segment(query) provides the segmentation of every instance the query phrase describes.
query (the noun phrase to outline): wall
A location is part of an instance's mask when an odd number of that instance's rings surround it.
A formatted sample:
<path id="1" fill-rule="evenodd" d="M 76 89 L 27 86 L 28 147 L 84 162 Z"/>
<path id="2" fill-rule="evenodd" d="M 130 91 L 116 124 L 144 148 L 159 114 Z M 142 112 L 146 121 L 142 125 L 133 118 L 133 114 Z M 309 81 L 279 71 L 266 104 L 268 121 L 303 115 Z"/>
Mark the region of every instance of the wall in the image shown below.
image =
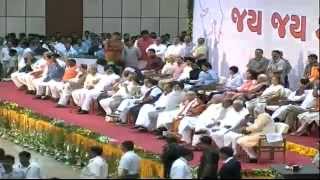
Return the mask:
<path id="1" fill-rule="evenodd" d="M 0 36 L 4 36 L 6 34 L 11 32 L 20 33 L 24 32 L 25 33 L 30 33 L 45 34 L 45 0 L 0 0 Z"/>
<path id="2" fill-rule="evenodd" d="M 135 34 L 140 33 L 141 30 L 146 29 L 162 34 L 167 33 L 174 35 L 183 30 L 187 30 L 188 14 L 188 10 L 187 8 L 188 0 L 83 0 L 83 30 L 89 30 L 97 33 L 106 32 L 113 32 L 118 31 L 124 33 L 131 33 Z M 3 36 L 10 32 L 22 33 L 20 32 L 46 34 L 46 9 L 46 0 L 0 0 L 0 36 Z"/>
<path id="3" fill-rule="evenodd" d="M 141 30 L 146 29 L 152 32 L 153 31 L 161 34 L 168 33 L 175 35 L 179 32 L 187 29 L 187 18 L 188 14 L 187 6 L 188 0 L 83 0 L 83 7 L 84 11 L 83 16 L 84 17 L 83 24 L 83 30 L 89 30 L 97 33 L 106 32 L 113 32 L 118 31 L 124 33 L 139 34 Z"/>

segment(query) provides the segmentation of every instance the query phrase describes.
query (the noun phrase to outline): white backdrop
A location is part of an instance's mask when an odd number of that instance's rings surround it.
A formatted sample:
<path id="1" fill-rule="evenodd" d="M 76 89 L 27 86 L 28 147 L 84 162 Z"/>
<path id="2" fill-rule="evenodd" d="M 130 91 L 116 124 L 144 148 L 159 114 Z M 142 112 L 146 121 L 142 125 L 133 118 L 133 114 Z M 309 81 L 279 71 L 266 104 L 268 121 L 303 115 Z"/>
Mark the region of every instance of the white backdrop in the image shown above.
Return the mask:
<path id="1" fill-rule="evenodd" d="M 293 88 L 297 85 L 296 81 L 301 74 L 308 54 L 313 53 L 319 54 L 319 39 L 316 32 L 319 28 L 319 0 L 195 0 L 193 26 L 193 34 L 194 40 L 200 37 L 204 37 L 208 39 L 207 43 L 210 48 L 209 53 L 210 61 L 216 71 L 223 75 L 228 74 L 228 66 L 237 65 L 243 72 L 249 59 L 254 56 L 254 49 L 258 48 L 262 48 L 266 57 L 271 59 L 271 52 L 274 48 L 284 51 L 284 57 L 289 60 L 294 68 L 290 75 L 290 80 Z"/>

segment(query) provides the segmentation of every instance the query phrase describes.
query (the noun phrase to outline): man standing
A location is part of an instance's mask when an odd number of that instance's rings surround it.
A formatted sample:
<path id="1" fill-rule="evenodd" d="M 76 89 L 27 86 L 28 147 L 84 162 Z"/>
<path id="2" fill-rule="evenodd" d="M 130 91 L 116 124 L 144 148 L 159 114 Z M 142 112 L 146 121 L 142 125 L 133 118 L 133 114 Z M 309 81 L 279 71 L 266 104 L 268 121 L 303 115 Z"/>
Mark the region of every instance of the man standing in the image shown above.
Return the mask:
<path id="1" fill-rule="evenodd" d="M 122 56 L 123 44 L 120 37 L 120 33 L 116 32 L 114 34 L 113 32 L 111 39 L 106 42 L 104 49 L 105 47 L 105 58 L 107 62 L 107 64 L 111 64 L 122 65 Z"/>
<path id="2" fill-rule="evenodd" d="M 236 159 L 235 159 L 233 150 L 229 147 L 224 147 L 220 149 L 220 156 L 223 161 L 223 164 L 219 172 L 220 179 L 241 179 L 241 163 Z"/>
<path id="3" fill-rule="evenodd" d="M 156 55 L 163 60 L 164 60 L 164 56 L 167 49 L 167 46 L 163 44 L 161 44 L 161 40 L 159 36 L 158 38 L 156 38 L 154 43 L 147 48 L 146 51 L 148 51 L 150 49 L 154 49 L 156 51 Z"/>
<path id="4" fill-rule="evenodd" d="M 19 171 L 23 172 L 25 180 L 26 179 L 41 179 L 41 170 L 39 164 L 35 162 L 30 162 L 31 156 L 31 154 L 30 153 L 26 151 L 23 151 L 19 153 L 19 157 L 20 163 L 19 162 L 15 168 L 16 169 Z"/>
<path id="5" fill-rule="evenodd" d="M 141 39 L 140 37 L 137 41 L 137 46 L 142 54 L 142 55 L 141 59 L 146 61 L 148 58 L 146 50 L 152 43 L 153 45 L 153 40 L 150 36 L 148 31 L 147 30 L 143 30 L 142 32 L 141 30 Z"/>
<path id="6" fill-rule="evenodd" d="M 173 179 L 192 179 L 192 174 L 190 166 L 188 165 L 188 161 L 191 161 L 193 158 L 193 153 L 191 150 L 181 147 L 179 153 L 180 151 L 180 158 L 173 162 L 170 172 L 170 178 Z"/>
<path id="7" fill-rule="evenodd" d="M 93 146 L 95 147 L 91 147 L 90 152 L 91 159 L 90 159 L 88 164 L 82 171 L 81 175 L 81 179 L 92 179 L 90 178 L 97 179 L 103 179 L 107 178 L 108 174 L 108 165 L 105 160 L 102 156 L 102 152 L 103 152 L 102 148 L 97 146 Z"/>
<path id="8" fill-rule="evenodd" d="M 118 174 L 120 178 L 125 179 L 138 179 L 140 176 L 140 158 L 134 151 L 134 143 L 131 141 L 124 141 L 121 146 L 122 150 L 124 153 L 120 160 L 118 170 Z"/>
<path id="9" fill-rule="evenodd" d="M 198 65 L 200 67 L 201 67 L 203 63 L 207 62 L 208 54 L 208 49 L 205 43 L 205 39 L 203 38 L 199 38 L 198 40 L 198 44 L 193 50 L 193 57 Z"/>
<path id="10" fill-rule="evenodd" d="M 255 52 L 255 57 L 249 60 L 249 63 L 247 65 L 248 70 L 249 70 L 258 74 L 266 73 L 270 60 L 266 59 L 263 55 L 263 50 L 261 49 L 256 49 Z"/>
<path id="11" fill-rule="evenodd" d="M 200 146 L 203 151 L 203 153 L 201 157 L 200 163 L 198 171 L 198 179 L 217 179 L 218 164 L 219 158 L 219 153 L 217 152 L 213 149 L 212 140 L 209 136 L 204 136 L 200 138 Z"/>
<path id="12" fill-rule="evenodd" d="M 281 84 L 284 85 L 285 83 L 285 78 L 287 74 L 286 67 L 287 69 L 287 63 L 281 58 L 281 54 L 283 54 L 278 50 L 273 50 L 272 53 L 272 60 L 269 65 L 267 69 L 267 73 L 269 77 L 271 77 L 275 74 L 279 74 L 281 79 Z"/>

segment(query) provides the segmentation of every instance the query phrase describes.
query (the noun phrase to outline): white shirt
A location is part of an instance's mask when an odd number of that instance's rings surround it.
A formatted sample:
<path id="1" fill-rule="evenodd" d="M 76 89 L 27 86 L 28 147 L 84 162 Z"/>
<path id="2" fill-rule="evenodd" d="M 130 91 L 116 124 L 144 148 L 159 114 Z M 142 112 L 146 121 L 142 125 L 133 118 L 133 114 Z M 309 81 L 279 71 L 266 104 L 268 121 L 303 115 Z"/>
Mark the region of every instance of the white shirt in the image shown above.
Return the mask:
<path id="1" fill-rule="evenodd" d="M 193 51 L 194 45 L 191 41 L 189 44 L 183 43 L 182 45 L 183 53 L 183 57 L 192 57 L 193 55 Z"/>
<path id="2" fill-rule="evenodd" d="M 274 95 L 278 93 L 280 93 L 281 97 L 284 93 L 284 88 L 283 86 L 279 84 L 280 85 L 271 85 L 263 92 L 261 96 L 270 96 Z"/>
<path id="3" fill-rule="evenodd" d="M 185 66 L 182 72 L 178 78 L 177 80 L 179 81 L 182 80 L 189 79 L 190 77 L 190 72 L 192 71 L 192 67 L 190 66 Z"/>
<path id="4" fill-rule="evenodd" d="M 183 54 L 183 46 L 180 44 L 176 44 L 178 45 L 170 45 L 167 49 L 166 53 L 165 54 L 165 58 L 171 56 L 182 56 Z"/>
<path id="5" fill-rule="evenodd" d="M 96 156 L 96 157 L 89 160 L 89 164 L 82 170 L 81 175 L 81 179 L 103 179 L 107 178 L 108 174 L 108 165 L 104 159 L 100 156 Z"/>
<path id="6" fill-rule="evenodd" d="M 186 159 L 182 157 L 178 159 L 172 164 L 172 165 L 170 173 L 170 178 L 173 179 L 192 179 L 192 174 L 191 169 L 188 164 Z"/>
<path id="7" fill-rule="evenodd" d="M 155 97 L 156 97 L 160 94 L 162 93 L 161 89 L 157 87 L 154 87 L 151 91 L 150 96 Z"/>
<path id="8" fill-rule="evenodd" d="M 156 51 L 156 55 L 162 59 L 164 59 L 164 56 L 167 49 L 167 46 L 163 44 L 158 45 L 154 43 L 155 44 L 151 44 L 146 50 L 147 53 L 149 49 L 154 49 Z"/>
<path id="9" fill-rule="evenodd" d="M 295 102 L 302 101 L 305 99 L 306 95 L 306 91 L 307 92 L 306 90 L 302 95 L 298 96 L 296 95 L 296 91 L 293 92 L 292 91 L 288 97 L 288 100 L 293 101 L 297 101 Z"/>
<path id="10" fill-rule="evenodd" d="M 31 162 L 29 166 L 27 167 L 23 167 L 20 163 L 15 166 L 14 165 L 14 169 L 16 169 L 19 173 L 19 171 L 23 173 L 25 178 L 23 179 L 41 179 L 41 170 L 39 164 L 35 162 Z"/>
<path id="11" fill-rule="evenodd" d="M 133 151 L 127 151 L 121 158 L 119 164 L 118 170 L 118 174 L 121 176 L 123 174 L 123 170 L 126 170 L 128 173 L 128 175 L 135 175 L 140 174 L 140 157 Z"/>
<path id="12" fill-rule="evenodd" d="M 100 79 L 98 83 L 96 84 L 94 89 L 98 91 L 103 91 L 108 87 L 112 85 L 116 80 L 120 78 L 120 76 L 114 73 L 113 74 L 107 75 L 108 74 L 103 75 L 99 75 L 100 77 Z"/>
<path id="13" fill-rule="evenodd" d="M 0 179 L 23 179 L 24 177 L 24 176 L 23 172 L 18 170 L 15 168 L 14 167 L 11 173 L 9 173 L 9 174 L 4 171 L 2 172 L 0 172 Z"/>
<path id="14" fill-rule="evenodd" d="M 233 75 L 228 78 L 226 83 L 225 86 L 226 87 L 232 89 L 236 89 L 242 85 L 243 83 L 243 79 L 240 73 L 237 73 Z"/>
<path id="15" fill-rule="evenodd" d="M 306 96 L 304 100 L 301 105 L 302 108 L 306 109 L 310 108 L 315 107 L 316 101 L 316 97 L 313 96 L 313 90 L 306 90 Z"/>
<path id="16" fill-rule="evenodd" d="M 0 58 L 1 62 L 8 61 L 10 60 L 9 52 L 9 48 L 5 47 L 3 47 L 1 51 L 1 57 Z"/>

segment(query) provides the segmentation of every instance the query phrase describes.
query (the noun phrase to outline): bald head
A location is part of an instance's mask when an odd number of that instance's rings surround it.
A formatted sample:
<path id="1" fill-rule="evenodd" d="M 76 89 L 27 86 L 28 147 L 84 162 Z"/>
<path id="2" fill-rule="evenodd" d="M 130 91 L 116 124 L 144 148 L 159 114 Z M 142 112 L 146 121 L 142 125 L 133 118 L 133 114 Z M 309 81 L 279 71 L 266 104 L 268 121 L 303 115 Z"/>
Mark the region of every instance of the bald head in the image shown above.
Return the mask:
<path id="1" fill-rule="evenodd" d="M 238 112 L 239 112 L 243 109 L 244 105 L 243 101 L 238 99 L 234 100 L 234 101 L 232 105 L 234 109 Z"/>
<path id="2" fill-rule="evenodd" d="M 257 79 L 258 83 L 267 82 L 268 80 L 268 76 L 265 74 L 262 74 L 258 75 Z"/>

